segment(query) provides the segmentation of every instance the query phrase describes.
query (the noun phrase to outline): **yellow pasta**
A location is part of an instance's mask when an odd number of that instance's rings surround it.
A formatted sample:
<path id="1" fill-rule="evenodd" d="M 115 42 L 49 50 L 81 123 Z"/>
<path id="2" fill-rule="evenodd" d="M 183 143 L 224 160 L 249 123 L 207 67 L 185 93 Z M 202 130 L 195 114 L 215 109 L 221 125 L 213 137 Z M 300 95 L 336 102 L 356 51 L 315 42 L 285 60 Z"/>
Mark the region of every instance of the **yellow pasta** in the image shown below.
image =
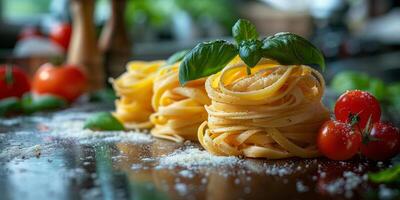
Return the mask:
<path id="1" fill-rule="evenodd" d="M 321 102 L 325 87 L 324 79 L 319 72 L 307 66 L 302 65 L 282 66 L 270 60 L 262 59 L 251 71 L 251 75 L 246 74 L 246 65 L 241 61 L 236 60 L 227 65 L 222 71 L 209 77 L 205 84 L 208 96 L 212 99 L 211 105 L 207 106 L 208 120 L 202 123 L 198 130 L 198 138 L 202 146 L 211 153 L 218 155 L 230 155 L 260 158 L 278 159 L 292 157 L 315 157 L 319 155 L 316 145 L 316 136 L 319 128 L 323 122 L 329 118 L 329 112 Z"/>
<path id="2" fill-rule="evenodd" d="M 150 116 L 151 122 L 155 125 L 151 132 L 153 136 L 178 142 L 184 141 L 185 139 L 197 141 L 197 130 L 200 124 L 207 119 L 207 114 L 204 105 L 210 105 L 210 100 L 207 95 L 204 87 L 205 79 L 201 79 L 190 82 L 181 88 L 178 79 L 179 62 L 172 65 L 163 67 L 158 72 L 155 78 L 153 91 L 152 104 L 155 113 Z"/>
<path id="3" fill-rule="evenodd" d="M 160 66 L 161 66 L 166 62 L 162 61 L 144 62 L 146 61 L 132 61 L 127 64 L 127 71 L 115 80 L 112 81 L 114 89 L 120 98 L 115 102 L 116 110 L 113 115 L 124 124 L 125 128 L 130 129 L 135 129 L 150 128 L 153 126 L 149 119 L 149 117 L 154 111 L 151 105 L 151 101 L 154 78 Z"/>

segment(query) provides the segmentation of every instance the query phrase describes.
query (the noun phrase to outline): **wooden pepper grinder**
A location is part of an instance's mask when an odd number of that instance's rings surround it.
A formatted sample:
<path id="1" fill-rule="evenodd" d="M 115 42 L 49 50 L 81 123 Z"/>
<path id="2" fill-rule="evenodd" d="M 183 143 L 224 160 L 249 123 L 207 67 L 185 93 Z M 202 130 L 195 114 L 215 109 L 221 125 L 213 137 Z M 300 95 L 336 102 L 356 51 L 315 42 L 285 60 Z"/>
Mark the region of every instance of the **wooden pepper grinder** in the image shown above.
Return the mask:
<path id="1" fill-rule="evenodd" d="M 67 63 L 76 65 L 82 67 L 87 72 L 89 81 L 89 91 L 92 91 L 100 89 L 104 86 L 105 81 L 104 72 L 101 55 L 97 47 L 95 29 L 93 21 L 94 11 L 94 0 L 71 0 L 71 7 L 73 22 L 73 29 L 72 36 L 67 58 Z"/>
<path id="2" fill-rule="evenodd" d="M 130 56 L 131 52 L 131 43 L 129 40 L 125 25 L 124 16 L 126 0 L 111 0 L 111 15 L 104 27 L 101 34 L 99 41 L 99 48 L 104 58 L 104 62 L 106 71 L 106 75 L 109 77 L 116 77 L 120 75 L 125 70 L 125 66 Z"/>

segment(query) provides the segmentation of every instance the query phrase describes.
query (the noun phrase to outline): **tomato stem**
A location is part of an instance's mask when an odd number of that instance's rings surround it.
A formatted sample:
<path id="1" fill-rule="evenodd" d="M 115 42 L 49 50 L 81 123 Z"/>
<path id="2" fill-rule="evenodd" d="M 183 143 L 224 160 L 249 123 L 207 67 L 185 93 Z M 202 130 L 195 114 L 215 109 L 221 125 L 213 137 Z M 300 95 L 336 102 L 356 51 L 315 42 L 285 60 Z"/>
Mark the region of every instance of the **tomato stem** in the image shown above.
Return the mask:
<path id="1" fill-rule="evenodd" d="M 14 79 L 12 69 L 12 65 L 7 64 L 6 66 L 5 77 L 5 83 L 8 85 L 12 85 L 14 81 Z"/>

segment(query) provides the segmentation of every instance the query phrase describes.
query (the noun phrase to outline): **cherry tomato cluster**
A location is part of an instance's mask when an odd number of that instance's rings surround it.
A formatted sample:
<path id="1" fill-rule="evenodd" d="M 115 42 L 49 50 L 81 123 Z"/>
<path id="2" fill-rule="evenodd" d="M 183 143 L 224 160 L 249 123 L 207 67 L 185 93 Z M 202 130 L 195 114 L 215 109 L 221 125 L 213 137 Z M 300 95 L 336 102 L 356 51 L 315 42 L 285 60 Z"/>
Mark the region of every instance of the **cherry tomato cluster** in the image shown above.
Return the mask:
<path id="1" fill-rule="evenodd" d="M 85 73 L 78 67 L 70 65 L 55 66 L 49 63 L 46 63 L 37 70 L 33 78 L 32 84 L 26 72 L 19 67 L 14 65 L 0 65 L 0 99 L 11 97 L 21 98 L 26 93 L 30 91 L 32 86 L 32 92 L 36 94 L 49 94 L 58 96 L 70 102 L 72 102 L 82 94 L 85 92 L 87 84 L 87 78 Z"/>
<path id="2" fill-rule="evenodd" d="M 317 138 L 317 144 L 321 153 L 327 157 L 334 160 L 346 160 L 351 158 L 359 152 L 366 157 L 373 160 L 385 160 L 393 157 L 400 152 L 400 134 L 398 128 L 387 122 L 380 122 L 381 112 L 379 103 L 374 96 L 367 92 L 358 90 L 347 91 L 347 92 L 340 96 L 335 105 L 334 112 L 336 120 L 329 120 L 322 125 Z"/>
<path id="3" fill-rule="evenodd" d="M 70 43 L 72 32 L 72 27 L 70 23 L 64 22 L 58 22 L 51 26 L 49 33 L 47 37 L 38 27 L 35 27 L 29 26 L 22 29 L 18 37 L 19 41 L 20 40 L 35 38 L 44 38 L 48 37 L 53 43 L 59 46 L 66 52 L 68 49 Z"/>

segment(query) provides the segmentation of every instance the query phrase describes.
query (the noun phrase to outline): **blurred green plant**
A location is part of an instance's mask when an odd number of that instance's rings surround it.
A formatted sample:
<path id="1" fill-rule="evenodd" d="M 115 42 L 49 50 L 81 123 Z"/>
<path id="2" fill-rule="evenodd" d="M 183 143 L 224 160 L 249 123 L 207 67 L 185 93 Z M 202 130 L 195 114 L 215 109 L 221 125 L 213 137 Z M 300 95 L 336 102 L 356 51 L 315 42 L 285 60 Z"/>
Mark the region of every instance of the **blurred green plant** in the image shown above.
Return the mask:
<path id="1" fill-rule="evenodd" d="M 371 77 L 368 74 L 360 72 L 349 71 L 345 71 L 336 75 L 333 79 L 331 83 L 331 88 L 336 92 L 340 94 L 341 94 L 348 90 L 352 90 L 357 89 L 361 90 L 368 91 L 374 95 L 377 99 L 382 100 L 385 98 L 385 85 L 383 81 L 379 79 Z"/>
<path id="2" fill-rule="evenodd" d="M 126 19 L 129 26 L 133 26 L 138 23 L 144 20 L 147 20 L 151 26 L 158 28 L 165 26 L 171 22 L 173 15 L 179 11 L 185 11 L 189 14 L 196 20 L 204 18 L 209 18 L 221 24 L 229 30 L 236 19 L 237 13 L 231 0 L 200 0 L 196 1 L 186 0 L 140 0 L 142 1 L 134 0 L 128 0 L 126 11 Z"/>

